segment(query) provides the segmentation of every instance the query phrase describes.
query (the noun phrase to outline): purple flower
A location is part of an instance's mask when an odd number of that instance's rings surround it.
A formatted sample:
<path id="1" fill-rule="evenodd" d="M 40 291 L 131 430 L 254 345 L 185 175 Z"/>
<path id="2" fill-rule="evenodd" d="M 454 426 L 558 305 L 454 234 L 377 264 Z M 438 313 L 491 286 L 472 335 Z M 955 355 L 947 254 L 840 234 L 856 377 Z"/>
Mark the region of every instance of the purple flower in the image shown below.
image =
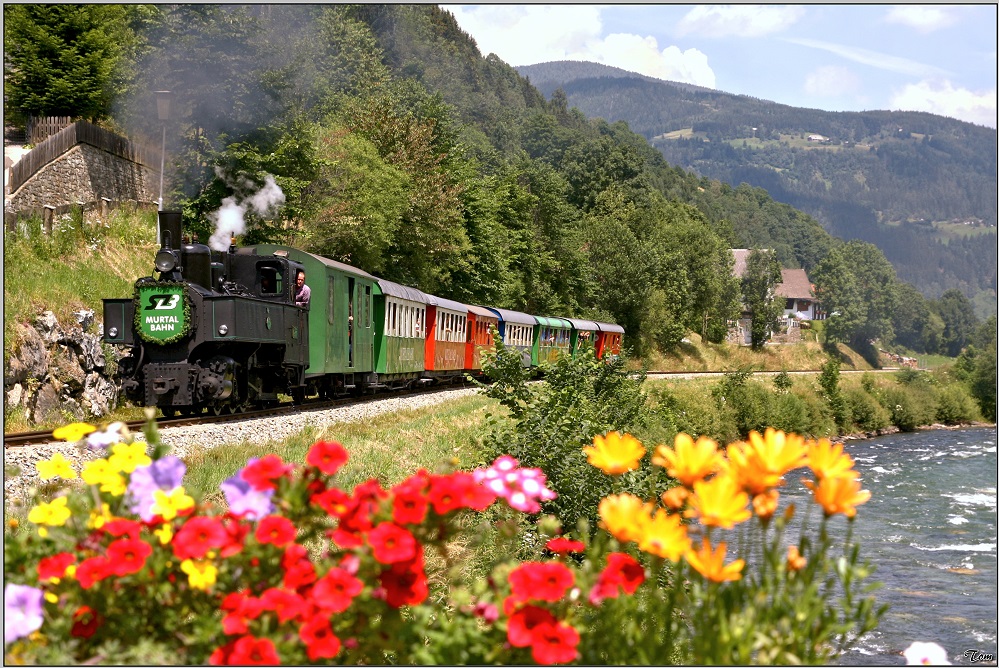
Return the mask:
<path id="1" fill-rule="evenodd" d="M 4 595 L 4 641 L 5 645 L 20 638 L 27 636 L 41 627 L 43 620 L 42 606 L 43 590 L 28 586 L 9 583 L 5 586 Z"/>
<path id="2" fill-rule="evenodd" d="M 250 520 L 257 520 L 272 513 L 274 508 L 271 499 L 275 490 L 256 490 L 247 481 L 242 478 L 239 473 L 222 482 L 220 486 L 225 495 L 230 511 L 236 515 L 240 515 Z"/>
<path id="3" fill-rule="evenodd" d="M 155 500 L 154 493 L 157 489 L 169 492 L 181 485 L 187 466 L 177 457 L 170 455 L 157 460 L 146 466 L 136 468 L 131 475 L 128 490 L 128 495 L 131 502 L 130 509 L 145 521 L 151 521 L 155 515 L 151 510 Z"/>

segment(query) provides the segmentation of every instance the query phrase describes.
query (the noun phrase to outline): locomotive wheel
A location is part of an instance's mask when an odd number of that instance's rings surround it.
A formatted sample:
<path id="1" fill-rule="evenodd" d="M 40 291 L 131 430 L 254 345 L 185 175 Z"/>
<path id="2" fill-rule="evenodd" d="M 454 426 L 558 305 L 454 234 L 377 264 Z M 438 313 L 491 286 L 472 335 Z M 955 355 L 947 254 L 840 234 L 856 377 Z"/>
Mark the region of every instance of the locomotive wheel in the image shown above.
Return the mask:
<path id="1" fill-rule="evenodd" d="M 161 411 L 165 419 L 170 419 L 176 416 L 177 412 L 177 409 L 170 407 L 161 407 Z"/>
<path id="2" fill-rule="evenodd" d="M 305 397 L 305 387 L 292 387 L 291 390 L 291 396 L 294 404 L 298 405 L 304 403 Z"/>

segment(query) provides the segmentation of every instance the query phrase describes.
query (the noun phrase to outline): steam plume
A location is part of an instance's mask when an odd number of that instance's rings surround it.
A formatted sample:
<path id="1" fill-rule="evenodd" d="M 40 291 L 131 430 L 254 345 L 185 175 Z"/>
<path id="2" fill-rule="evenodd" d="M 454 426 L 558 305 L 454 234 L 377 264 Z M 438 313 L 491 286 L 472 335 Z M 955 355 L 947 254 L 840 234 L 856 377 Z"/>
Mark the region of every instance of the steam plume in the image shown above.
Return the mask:
<path id="1" fill-rule="evenodd" d="M 245 197 L 232 196 L 224 199 L 219 210 L 212 215 L 216 229 L 209 240 L 209 245 L 212 249 L 224 252 L 228 249 L 232 235 L 242 235 L 246 231 L 245 214 L 249 210 L 261 217 L 265 217 L 275 212 L 279 206 L 285 202 L 285 196 L 272 175 L 265 176 L 265 186 Z M 248 190 L 256 186 L 253 182 L 243 176 L 237 184 L 228 183 L 235 190 Z M 224 178 L 222 171 L 217 169 L 218 178 Z"/>

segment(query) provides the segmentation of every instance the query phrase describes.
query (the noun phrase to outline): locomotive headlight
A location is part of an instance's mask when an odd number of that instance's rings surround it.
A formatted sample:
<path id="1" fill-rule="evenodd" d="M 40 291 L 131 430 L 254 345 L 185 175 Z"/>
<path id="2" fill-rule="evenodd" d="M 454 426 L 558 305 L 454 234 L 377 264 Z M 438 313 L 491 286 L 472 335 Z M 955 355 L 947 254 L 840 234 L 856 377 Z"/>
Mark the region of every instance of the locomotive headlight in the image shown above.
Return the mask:
<path id="1" fill-rule="evenodd" d="M 110 327 L 108 331 L 108 335 L 112 338 L 116 338 L 118 335 L 118 328 L 114 327 Z"/>
<path id="2" fill-rule="evenodd" d="M 163 273 L 171 271 L 177 266 L 178 260 L 176 255 L 172 250 L 162 249 L 155 255 L 154 265 L 157 271 Z"/>
<path id="3" fill-rule="evenodd" d="M 227 325 L 223 324 L 219 326 L 218 331 L 219 335 L 224 336 L 228 333 L 228 329 Z"/>

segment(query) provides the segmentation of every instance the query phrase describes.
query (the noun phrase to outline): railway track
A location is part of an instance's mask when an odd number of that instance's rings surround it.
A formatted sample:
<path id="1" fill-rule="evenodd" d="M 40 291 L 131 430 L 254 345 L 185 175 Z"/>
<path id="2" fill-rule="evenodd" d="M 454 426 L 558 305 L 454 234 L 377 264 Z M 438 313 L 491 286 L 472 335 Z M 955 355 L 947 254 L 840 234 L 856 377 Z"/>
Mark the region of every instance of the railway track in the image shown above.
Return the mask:
<path id="1" fill-rule="evenodd" d="M 462 387 L 469 387 L 469 383 L 453 383 L 445 386 L 403 389 L 358 397 L 348 397 L 333 399 L 319 399 L 298 404 L 289 403 L 263 409 L 218 415 L 212 414 L 178 417 L 161 417 L 156 419 L 157 428 L 214 424 L 290 414 L 351 406 L 403 396 L 410 396 L 418 394 L 432 394 Z M 4 448 L 14 448 L 55 442 L 51 430 L 4 434 Z M 139 432 L 146 423 L 145 419 L 124 422 L 130 431 Z"/>

